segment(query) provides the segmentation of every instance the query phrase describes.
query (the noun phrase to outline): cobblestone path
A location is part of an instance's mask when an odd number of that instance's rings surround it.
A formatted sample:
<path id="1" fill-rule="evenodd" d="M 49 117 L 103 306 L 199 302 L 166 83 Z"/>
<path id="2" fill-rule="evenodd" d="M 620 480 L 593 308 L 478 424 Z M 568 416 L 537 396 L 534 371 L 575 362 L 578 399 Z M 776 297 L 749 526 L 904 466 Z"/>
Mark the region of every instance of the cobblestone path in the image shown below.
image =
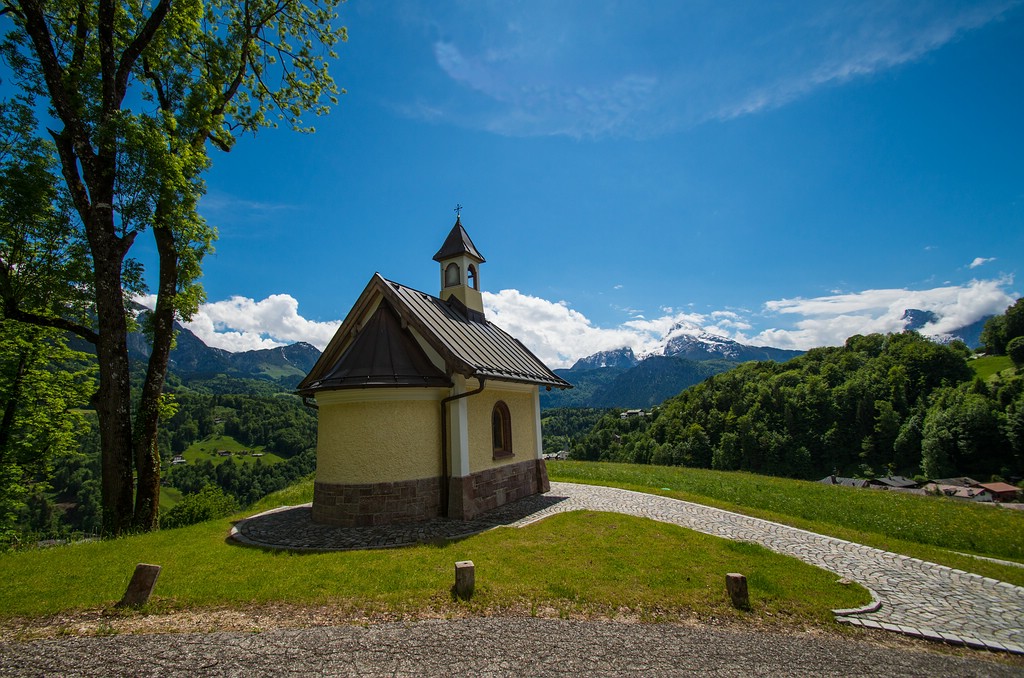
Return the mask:
<path id="1" fill-rule="evenodd" d="M 648 518 L 729 539 L 753 542 L 848 578 L 872 590 L 878 609 L 839 615 L 839 621 L 871 628 L 879 628 L 924 638 L 1024 654 L 1024 588 L 909 557 L 767 521 L 685 501 L 614 488 L 553 482 L 548 497 L 566 496 L 566 501 L 555 503 L 516 523 L 520 526 L 558 512 L 582 509 L 615 512 Z"/>
<path id="2" fill-rule="evenodd" d="M 753 542 L 848 578 L 872 590 L 876 602 L 864 610 L 836 612 L 840 621 L 869 628 L 876 628 L 934 640 L 1024 654 L 1024 588 L 913 558 L 763 520 L 681 500 L 608 487 L 552 482 L 550 492 L 507 505 L 469 522 L 445 520 L 384 528 L 335 528 L 312 523 L 309 506 L 280 509 L 241 521 L 232 531 L 232 537 L 244 543 L 273 548 L 324 550 L 388 547 L 467 535 L 502 525 L 521 527 L 556 513 L 578 510 L 616 512 L 665 522 L 728 539 Z"/>

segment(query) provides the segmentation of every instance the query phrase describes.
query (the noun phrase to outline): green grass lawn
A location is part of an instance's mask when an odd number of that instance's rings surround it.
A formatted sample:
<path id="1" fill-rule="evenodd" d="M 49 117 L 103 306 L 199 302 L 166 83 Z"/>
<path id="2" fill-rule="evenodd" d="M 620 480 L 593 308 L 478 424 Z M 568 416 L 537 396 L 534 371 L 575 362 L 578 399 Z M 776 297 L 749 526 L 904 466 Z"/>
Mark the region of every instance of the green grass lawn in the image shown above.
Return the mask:
<path id="1" fill-rule="evenodd" d="M 87 609 L 107 609 L 121 597 L 136 563 L 153 562 L 164 567 L 149 612 L 277 605 L 328 605 L 355 618 L 365 615 L 427 616 L 508 612 L 552 616 L 626 617 L 653 620 L 692 619 L 740 619 L 800 625 L 835 625 L 830 610 L 865 604 L 869 598 L 863 588 L 837 583 L 837 576 L 751 544 L 732 542 L 649 520 L 616 514 L 578 512 L 557 515 L 521 529 L 501 528 L 462 540 L 395 549 L 307 554 L 266 551 L 238 546 L 225 540 L 232 521 L 223 519 L 184 528 L 106 541 L 0 555 L 0 619 L 28 618 Z M 849 489 L 749 474 L 621 464 L 551 462 L 548 469 L 552 479 L 619 486 L 718 506 L 1024 585 L 1024 570 L 955 554 L 954 549 L 1019 561 L 1024 538 L 1024 514 L 997 508 L 887 492 Z M 469 604 L 451 599 L 455 561 L 474 560 L 478 591 Z M 277 506 L 304 504 L 312 499 L 311 479 L 268 497 L 236 518 Z M 753 606 L 749 613 L 731 609 L 723 583 L 728 571 L 747 574 Z"/>
<path id="2" fill-rule="evenodd" d="M 868 592 L 856 585 L 841 585 L 835 575 L 751 544 L 736 543 L 649 520 L 615 514 L 580 512 L 561 514 L 522 529 L 501 528 L 458 541 L 394 549 L 307 554 L 264 551 L 226 542 L 230 520 L 216 520 L 186 528 L 100 542 L 0 555 L 0 617 L 34 617 L 68 611 L 109 607 L 121 597 L 136 563 L 156 563 L 163 567 L 149 612 L 275 604 L 328 605 L 352 611 L 403 615 L 476 614 L 507 612 L 553 616 L 599 616 L 665 620 L 685 618 L 756 619 L 761 621 L 833 626 L 832 609 L 858 606 L 869 602 Z M 476 593 L 469 603 L 452 600 L 455 561 L 473 560 L 476 568 Z M 753 610 L 740 612 L 730 606 L 723 581 L 727 572 L 746 573 Z M 308 480 L 253 509 L 308 502 L 312 483 Z"/>
<path id="3" fill-rule="evenodd" d="M 183 496 L 180 490 L 172 487 L 162 485 L 160 489 L 159 507 L 161 514 L 167 511 L 181 501 Z"/>
<path id="4" fill-rule="evenodd" d="M 245 445 L 226 435 L 211 435 L 192 444 L 181 454 L 190 464 L 208 460 L 216 466 L 233 457 L 236 463 L 255 463 L 257 459 L 261 459 L 263 464 L 275 464 L 283 462 L 285 458 L 274 453 L 264 450 L 263 446 L 255 446 Z M 232 456 L 221 456 L 217 453 L 221 450 L 231 452 Z M 253 457 L 252 452 L 263 454 L 259 457 Z M 245 451 L 249 454 L 239 454 Z"/>
<path id="5" fill-rule="evenodd" d="M 985 380 L 989 379 L 993 376 L 1007 370 L 1012 370 L 1014 366 L 1012 362 L 1008 356 L 986 356 L 968 361 L 968 365 L 974 370 L 975 374 Z"/>
<path id="6" fill-rule="evenodd" d="M 962 552 L 1024 563 L 1024 512 L 942 498 L 917 496 L 892 492 L 830 486 L 817 483 L 743 473 L 659 466 L 584 462 L 548 462 L 551 480 L 609 485 L 664 495 L 714 506 L 885 549 L 989 576 L 1024 586 L 1024 568 L 1005 566 L 956 554 Z"/>

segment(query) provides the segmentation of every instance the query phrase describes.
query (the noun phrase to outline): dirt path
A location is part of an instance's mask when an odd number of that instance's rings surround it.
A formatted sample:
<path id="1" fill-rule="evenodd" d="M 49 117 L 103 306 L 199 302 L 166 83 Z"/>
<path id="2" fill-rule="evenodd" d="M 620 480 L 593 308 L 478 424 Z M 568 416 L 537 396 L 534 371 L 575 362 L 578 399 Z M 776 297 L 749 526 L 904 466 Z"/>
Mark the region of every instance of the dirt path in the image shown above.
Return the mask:
<path id="1" fill-rule="evenodd" d="M 488 618 L 278 629 L 255 632 L 144 634 L 91 637 L 58 637 L 24 642 L 0 640 L 0 675 L 9 676 L 195 676 L 326 675 L 381 676 L 429 675 L 517 676 L 708 675 L 749 676 L 788 675 L 843 676 L 888 675 L 1024 676 L 1024 660 L 1006 654 L 964 650 L 943 651 L 941 646 L 878 633 L 866 641 L 835 634 L 765 631 L 682 624 L 648 624 L 525 618 L 492 617 Z"/>

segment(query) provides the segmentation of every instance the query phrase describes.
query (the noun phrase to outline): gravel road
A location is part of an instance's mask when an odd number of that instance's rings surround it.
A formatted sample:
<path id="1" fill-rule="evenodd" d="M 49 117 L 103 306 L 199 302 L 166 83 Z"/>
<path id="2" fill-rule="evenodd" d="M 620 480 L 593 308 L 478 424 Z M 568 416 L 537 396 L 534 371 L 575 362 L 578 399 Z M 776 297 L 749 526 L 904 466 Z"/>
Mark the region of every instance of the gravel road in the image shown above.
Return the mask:
<path id="1" fill-rule="evenodd" d="M 980 651 L 939 652 L 937 646 L 903 640 L 899 644 L 864 641 L 836 635 L 755 631 L 706 626 L 491 617 L 487 618 L 270 630 L 257 633 L 235 632 L 121 635 L 101 637 L 62 637 L 24 642 L 0 640 L 0 676 L 253 676 L 272 675 L 435 676 L 678 675 L 769 676 L 784 675 L 847 676 L 915 676 L 938 675 L 975 676 L 1024 676 L 1024 660 Z"/>

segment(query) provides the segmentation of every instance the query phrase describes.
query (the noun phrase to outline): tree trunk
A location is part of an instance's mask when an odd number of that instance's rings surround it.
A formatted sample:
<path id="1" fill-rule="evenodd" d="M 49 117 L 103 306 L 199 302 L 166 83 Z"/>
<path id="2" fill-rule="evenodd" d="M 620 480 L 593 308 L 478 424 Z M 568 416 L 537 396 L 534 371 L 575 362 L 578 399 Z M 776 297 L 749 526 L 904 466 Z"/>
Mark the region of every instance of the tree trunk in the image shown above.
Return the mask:
<path id="1" fill-rule="evenodd" d="M 160 225 L 163 210 L 158 205 L 157 222 L 153 230 L 159 256 L 159 282 L 156 308 L 151 312 L 152 347 L 135 426 L 135 454 L 138 477 L 134 521 L 137 529 L 148 530 L 156 529 L 159 524 L 160 462 L 157 436 L 159 421 L 160 400 L 169 362 L 169 356 L 174 336 L 174 304 L 177 287 L 178 257 L 173 233 L 169 227 Z"/>
<path id="2" fill-rule="evenodd" d="M 21 387 L 29 357 L 28 353 L 23 351 L 19 355 L 19 360 L 12 383 L 4 408 L 3 416 L 0 420 L 0 463 L 4 463 L 9 439 L 13 426 L 18 404 L 21 394 Z"/>
<path id="3" fill-rule="evenodd" d="M 102 453 L 102 498 L 104 531 L 111 535 L 121 534 L 131 528 L 133 497 L 132 459 L 133 455 L 130 373 L 127 345 L 127 325 L 121 286 L 121 264 L 123 257 L 118 251 L 118 244 L 106 238 L 97 238 L 92 247 L 95 275 L 96 310 L 99 328 L 96 350 L 99 370 L 99 387 L 93 399 L 98 418 Z"/>

